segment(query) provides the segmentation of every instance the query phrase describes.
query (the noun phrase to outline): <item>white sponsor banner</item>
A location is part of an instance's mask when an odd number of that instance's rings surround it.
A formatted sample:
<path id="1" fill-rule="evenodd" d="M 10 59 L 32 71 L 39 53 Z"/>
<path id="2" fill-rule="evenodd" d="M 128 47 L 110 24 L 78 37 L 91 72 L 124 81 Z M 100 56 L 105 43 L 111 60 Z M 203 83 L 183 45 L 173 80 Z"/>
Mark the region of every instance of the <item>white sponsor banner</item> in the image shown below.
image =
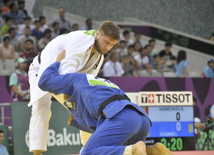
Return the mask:
<path id="1" fill-rule="evenodd" d="M 155 92 L 151 91 L 152 92 L 146 92 L 130 93 L 126 93 L 129 98 L 130 96 L 131 101 L 141 106 L 192 106 L 193 104 L 193 99 L 192 92 L 190 91 L 159 91 Z"/>

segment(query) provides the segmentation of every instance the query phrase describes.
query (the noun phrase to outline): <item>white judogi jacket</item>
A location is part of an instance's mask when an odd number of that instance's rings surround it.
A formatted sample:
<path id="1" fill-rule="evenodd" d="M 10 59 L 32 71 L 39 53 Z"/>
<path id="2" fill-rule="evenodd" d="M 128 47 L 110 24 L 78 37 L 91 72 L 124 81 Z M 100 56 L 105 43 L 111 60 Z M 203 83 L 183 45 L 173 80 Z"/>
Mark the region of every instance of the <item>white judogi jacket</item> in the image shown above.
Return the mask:
<path id="1" fill-rule="evenodd" d="M 38 81 L 41 75 L 46 68 L 50 65 L 55 62 L 58 54 L 64 50 L 66 50 L 66 55 L 64 59 L 62 61 L 59 71 L 60 74 L 70 73 L 77 72 L 83 72 L 92 74 L 96 76 L 98 73 L 100 69 L 103 62 L 103 55 L 102 55 L 97 52 L 94 54 L 92 58 L 88 61 L 90 55 L 91 49 L 88 49 L 94 44 L 95 38 L 95 30 L 92 30 L 88 31 L 79 31 L 71 32 L 68 34 L 61 35 L 52 40 L 45 48 L 42 52 L 41 57 L 41 62 L 40 66 L 38 63 L 38 66 L 39 70 L 35 88 L 34 89 L 31 94 L 31 98 L 30 103 L 27 105 L 30 106 L 39 99 L 43 97 L 44 95 L 48 93 L 41 90 L 38 86 Z M 60 85 L 60 80 L 59 83 Z"/>

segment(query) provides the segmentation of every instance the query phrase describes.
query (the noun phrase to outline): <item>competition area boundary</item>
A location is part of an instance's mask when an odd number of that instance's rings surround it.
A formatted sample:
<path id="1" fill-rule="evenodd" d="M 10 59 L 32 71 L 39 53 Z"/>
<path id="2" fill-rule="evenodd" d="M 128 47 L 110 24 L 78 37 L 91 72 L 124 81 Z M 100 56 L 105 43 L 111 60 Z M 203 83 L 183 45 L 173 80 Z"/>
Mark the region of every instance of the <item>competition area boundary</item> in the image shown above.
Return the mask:
<path id="1" fill-rule="evenodd" d="M 214 151 L 174 151 L 173 154 L 176 155 L 214 155 Z M 78 154 L 60 154 L 63 155 L 80 155 Z"/>

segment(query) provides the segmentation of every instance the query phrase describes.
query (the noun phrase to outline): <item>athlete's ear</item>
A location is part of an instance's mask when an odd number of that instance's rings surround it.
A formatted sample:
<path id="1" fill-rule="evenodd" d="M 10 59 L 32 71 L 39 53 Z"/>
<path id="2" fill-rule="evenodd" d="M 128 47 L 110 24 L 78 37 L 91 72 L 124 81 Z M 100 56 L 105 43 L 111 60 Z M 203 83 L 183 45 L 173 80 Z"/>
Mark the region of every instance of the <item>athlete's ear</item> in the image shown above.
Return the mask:
<path id="1" fill-rule="evenodd" d="M 98 39 L 100 36 L 100 31 L 98 29 L 96 32 L 96 38 Z"/>

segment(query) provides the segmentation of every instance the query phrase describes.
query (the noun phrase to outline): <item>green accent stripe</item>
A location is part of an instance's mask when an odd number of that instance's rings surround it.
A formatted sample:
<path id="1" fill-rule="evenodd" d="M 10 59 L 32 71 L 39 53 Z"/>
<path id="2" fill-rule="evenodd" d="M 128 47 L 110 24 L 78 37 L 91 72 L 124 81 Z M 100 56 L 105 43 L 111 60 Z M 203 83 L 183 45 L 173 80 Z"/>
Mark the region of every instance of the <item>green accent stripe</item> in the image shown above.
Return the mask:
<path id="1" fill-rule="evenodd" d="M 88 35 L 94 36 L 96 31 L 97 30 L 90 30 L 83 32 Z"/>
<path id="2" fill-rule="evenodd" d="M 115 88 L 119 89 L 120 88 L 115 85 L 106 83 L 101 81 L 95 80 L 88 80 L 90 84 L 90 85 L 94 86 L 95 85 L 103 85 Z"/>

